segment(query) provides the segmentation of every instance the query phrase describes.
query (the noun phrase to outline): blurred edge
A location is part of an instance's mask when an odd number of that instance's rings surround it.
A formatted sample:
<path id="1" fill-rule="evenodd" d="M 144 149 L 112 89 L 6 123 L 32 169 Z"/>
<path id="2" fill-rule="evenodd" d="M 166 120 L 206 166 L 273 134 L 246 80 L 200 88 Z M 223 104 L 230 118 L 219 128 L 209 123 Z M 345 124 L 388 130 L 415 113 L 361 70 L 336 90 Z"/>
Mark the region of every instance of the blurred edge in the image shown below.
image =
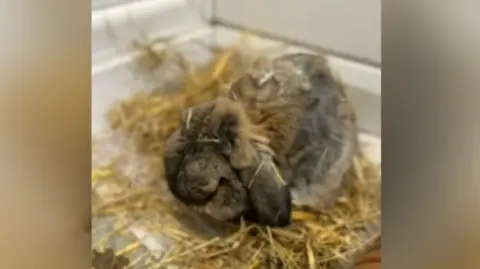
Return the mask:
<path id="1" fill-rule="evenodd" d="M 386 268 L 478 268 L 480 258 L 477 253 L 480 246 L 479 220 L 480 199 L 479 176 L 480 132 L 479 107 L 480 96 L 478 79 L 480 38 L 478 29 L 479 19 L 475 12 L 480 6 L 473 1 L 400 1 L 388 0 L 382 2 L 382 132 L 383 218 L 383 236 L 382 265 Z"/>
<path id="2" fill-rule="evenodd" d="M 0 45 L 1 64 L 0 131 L 0 172 L 0 239 L 0 268 L 37 268 L 41 269 L 90 268 L 90 234 L 87 229 L 90 222 L 90 135 L 90 107 L 91 67 L 90 1 L 78 1 L 66 2 L 56 1 L 8 1 L 0 4 L 2 41 Z"/>

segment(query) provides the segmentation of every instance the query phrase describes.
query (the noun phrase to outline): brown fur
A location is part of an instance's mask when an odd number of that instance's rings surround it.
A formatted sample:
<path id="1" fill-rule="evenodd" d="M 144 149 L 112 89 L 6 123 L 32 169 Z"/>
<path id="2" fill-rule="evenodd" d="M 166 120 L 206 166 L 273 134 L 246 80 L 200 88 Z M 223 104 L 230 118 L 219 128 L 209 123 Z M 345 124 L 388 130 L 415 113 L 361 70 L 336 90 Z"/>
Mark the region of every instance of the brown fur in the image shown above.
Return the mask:
<path id="1" fill-rule="evenodd" d="M 167 170 L 166 176 L 172 193 L 182 201 L 199 211 L 218 220 L 232 220 L 242 215 L 247 214 L 255 221 L 273 226 L 290 224 L 290 208 L 291 200 L 288 190 L 275 166 L 271 157 L 274 153 L 267 147 L 269 140 L 259 134 L 258 127 L 252 124 L 239 102 L 225 98 L 219 98 L 213 101 L 188 109 L 184 115 L 181 126 L 167 142 L 167 149 L 165 153 L 165 159 Z"/>
<path id="2" fill-rule="evenodd" d="M 231 88 L 230 97 L 241 102 L 253 124 L 259 127 L 258 131 L 270 141 L 268 145 L 274 152 L 275 161 L 286 175 L 287 180 L 291 183 L 294 194 L 295 202 L 299 205 L 321 210 L 328 208 L 339 195 L 343 175 L 350 166 L 355 151 L 357 147 L 356 136 L 356 116 L 353 107 L 347 99 L 344 85 L 333 75 L 324 57 L 299 53 L 283 56 L 271 61 L 262 59 L 255 64 L 251 71 L 234 83 Z M 311 138 L 303 138 L 298 135 L 302 132 L 306 132 Z M 308 158 L 311 164 L 305 164 Z M 326 163 L 322 164 L 324 158 Z"/>
<path id="3" fill-rule="evenodd" d="M 334 78 L 323 58 L 305 54 L 295 54 L 281 57 L 271 61 L 259 60 L 250 71 L 232 84 L 229 95 L 194 107 L 186 111 L 176 136 L 167 142 L 166 166 L 170 189 L 180 200 L 195 205 L 199 210 L 222 220 L 233 219 L 253 209 L 256 220 L 271 225 L 288 223 L 290 216 L 290 192 L 284 184 L 285 180 L 292 191 L 294 203 L 323 211 L 339 194 L 343 175 L 350 166 L 356 149 L 356 120 L 353 108 L 347 99 L 343 85 Z M 185 172 L 188 167 L 195 166 L 194 162 L 201 162 L 201 168 L 190 172 Z M 198 188 L 200 195 L 195 194 L 193 190 Z"/>
<path id="4" fill-rule="evenodd" d="M 192 108 L 185 112 L 181 126 L 169 139 L 166 144 L 165 158 L 166 176 L 172 193 L 183 202 L 212 217 L 219 220 L 230 220 L 235 218 L 246 210 L 248 206 L 248 198 L 245 190 L 230 164 L 229 160 L 222 153 L 228 154 L 232 151 L 232 147 L 227 138 L 230 132 L 229 127 L 230 122 L 221 122 L 214 119 L 215 102 L 208 102 Z M 236 117 L 237 121 L 242 121 L 240 117 Z"/>
<path id="5" fill-rule="evenodd" d="M 262 59 L 254 65 L 252 70 L 233 84 L 230 95 L 233 100 L 238 100 L 242 105 L 252 123 L 257 126 L 259 134 L 268 138 L 269 142 L 268 146 L 273 149 L 277 156 L 282 156 L 291 145 L 296 135 L 296 132 L 306 110 L 308 86 L 305 82 L 305 79 L 299 78 L 292 68 L 280 63 L 270 63 Z"/>

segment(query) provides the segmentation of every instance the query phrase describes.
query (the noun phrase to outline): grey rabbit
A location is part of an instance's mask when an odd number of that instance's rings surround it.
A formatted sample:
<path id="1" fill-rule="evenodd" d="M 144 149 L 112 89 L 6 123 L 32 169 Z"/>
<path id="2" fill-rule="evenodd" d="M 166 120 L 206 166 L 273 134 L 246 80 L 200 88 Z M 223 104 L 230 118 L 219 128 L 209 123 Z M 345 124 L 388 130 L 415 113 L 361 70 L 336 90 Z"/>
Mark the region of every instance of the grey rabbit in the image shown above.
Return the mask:
<path id="1" fill-rule="evenodd" d="M 282 226 L 290 224 L 292 202 L 297 206 L 306 206 L 314 210 L 325 211 L 334 203 L 341 188 L 343 175 L 351 165 L 357 146 L 357 132 L 355 111 L 347 98 L 342 84 L 334 78 L 324 58 L 313 54 L 298 53 L 281 56 L 273 60 L 259 59 L 250 70 L 231 85 L 229 95 L 188 110 L 180 127 L 167 143 L 165 162 L 168 171 L 166 175 L 171 190 L 177 198 L 221 220 L 231 220 L 243 215 L 251 217 L 253 221 L 272 226 Z M 191 175 L 179 172 L 200 154 L 202 154 L 204 162 L 209 167 L 221 162 L 223 168 L 212 177 L 206 169 Z M 201 185 L 205 192 L 198 197 L 181 184 Z M 228 186 L 230 195 L 220 198 L 222 187 Z M 192 146 L 203 150 L 191 150 Z"/>

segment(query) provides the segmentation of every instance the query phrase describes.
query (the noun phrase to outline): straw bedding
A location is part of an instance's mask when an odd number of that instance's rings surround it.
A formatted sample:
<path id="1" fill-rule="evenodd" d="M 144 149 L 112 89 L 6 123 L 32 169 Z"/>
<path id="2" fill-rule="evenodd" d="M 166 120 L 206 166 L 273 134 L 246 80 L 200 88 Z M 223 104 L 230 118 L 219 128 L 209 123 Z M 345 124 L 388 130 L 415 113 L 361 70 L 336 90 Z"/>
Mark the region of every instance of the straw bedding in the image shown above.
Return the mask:
<path id="1" fill-rule="evenodd" d="M 179 124 L 182 109 L 225 93 L 229 82 L 246 68 L 248 62 L 241 58 L 237 47 L 220 52 L 210 66 L 199 68 L 190 68 L 181 78 L 184 83 L 182 89 L 174 91 L 139 92 L 127 100 L 123 100 L 112 107 L 108 113 L 111 131 L 101 137 L 94 138 L 93 146 L 92 192 L 96 198 L 92 204 L 93 216 L 116 215 L 118 222 L 117 229 L 103 238 L 134 229 L 146 231 L 151 238 L 162 239 L 162 248 L 155 250 L 152 244 L 139 240 L 116 252 L 120 255 L 127 254 L 145 244 L 150 244 L 150 250 L 130 261 L 130 268 L 331 268 L 348 266 L 363 249 L 378 239 L 380 231 L 380 170 L 359 154 L 350 171 L 345 176 L 344 194 L 333 209 L 326 215 L 295 209 L 293 213 L 294 223 L 287 228 L 271 228 L 243 222 L 239 225 L 216 223 L 201 216 L 182 205 L 171 195 L 162 176 L 163 166 L 161 157 L 165 140 Z M 101 240 L 99 247 L 107 240 Z"/>

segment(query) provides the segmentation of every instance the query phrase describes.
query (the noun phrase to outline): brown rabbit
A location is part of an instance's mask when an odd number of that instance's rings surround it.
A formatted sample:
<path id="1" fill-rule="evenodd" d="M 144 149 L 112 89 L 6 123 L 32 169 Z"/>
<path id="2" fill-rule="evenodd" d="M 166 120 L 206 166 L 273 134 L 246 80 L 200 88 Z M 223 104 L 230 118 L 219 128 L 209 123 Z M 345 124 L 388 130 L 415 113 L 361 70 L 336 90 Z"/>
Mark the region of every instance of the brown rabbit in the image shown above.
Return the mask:
<path id="1" fill-rule="evenodd" d="M 357 147 L 356 121 L 354 111 L 347 99 L 342 85 L 334 79 L 324 59 L 319 56 L 299 53 L 283 56 L 273 60 L 259 60 L 252 70 L 233 83 L 229 95 L 190 109 L 186 112 L 181 126 L 168 141 L 165 157 L 169 186 L 177 198 L 220 220 L 230 220 L 243 215 L 251 217 L 253 221 L 273 226 L 282 226 L 290 223 L 291 198 L 297 206 L 307 206 L 313 209 L 324 210 L 335 201 L 341 186 L 343 175 L 350 166 Z"/>
<path id="2" fill-rule="evenodd" d="M 356 117 L 353 107 L 347 99 L 343 85 L 334 78 L 324 58 L 316 55 L 299 53 L 282 56 L 271 61 L 265 60 L 258 61 L 252 70 L 232 85 L 230 94 L 232 99 L 239 100 L 247 112 L 252 124 L 261 127 L 255 131 L 269 139 L 268 147 L 274 151 L 274 158 L 291 190 L 294 202 L 298 206 L 306 206 L 321 211 L 327 209 L 335 200 L 341 187 L 343 175 L 350 166 L 357 148 L 357 136 Z"/>
<path id="3" fill-rule="evenodd" d="M 185 114 L 181 125 L 169 139 L 166 144 L 165 160 L 166 176 L 170 189 L 175 196 L 184 203 L 213 218 L 222 221 L 233 220 L 243 216 L 252 221 L 271 226 L 282 226 L 290 223 L 291 209 L 291 198 L 287 187 L 280 177 L 276 167 L 272 165 L 271 153 L 258 150 L 254 145 L 267 141 L 253 132 L 255 127 L 251 126 L 240 103 L 223 98 L 217 100 L 199 105 L 188 110 Z"/>

